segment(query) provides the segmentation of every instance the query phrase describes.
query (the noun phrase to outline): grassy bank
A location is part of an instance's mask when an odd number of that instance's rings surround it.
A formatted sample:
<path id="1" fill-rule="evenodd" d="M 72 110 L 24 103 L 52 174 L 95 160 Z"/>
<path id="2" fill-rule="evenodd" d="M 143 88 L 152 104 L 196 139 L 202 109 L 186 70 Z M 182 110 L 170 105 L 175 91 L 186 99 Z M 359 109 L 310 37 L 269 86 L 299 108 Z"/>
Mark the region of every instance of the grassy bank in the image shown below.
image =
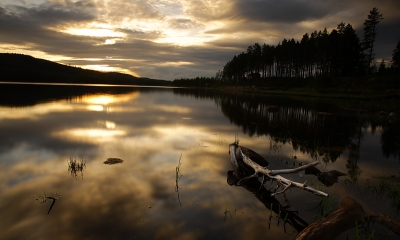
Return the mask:
<path id="1" fill-rule="evenodd" d="M 368 79 L 306 79 L 288 79 L 278 78 L 254 80 L 236 84 L 230 84 L 214 86 L 225 91 L 249 93 L 254 94 L 262 94 L 293 97 L 303 97 L 332 100 L 340 103 L 342 107 L 361 112 L 390 112 L 394 111 L 400 113 L 400 76 L 375 76 Z"/>
<path id="2" fill-rule="evenodd" d="M 243 81 L 239 83 L 222 85 L 222 87 L 228 90 L 242 91 L 260 93 L 287 95 L 312 97 L 329 98 L 360 99 L 371 100 L 381 99 L 398 98 L 400 94 L 400 75 L 393 75 L 383 76 L 378 75 L 367 78 L 355 78 L 337 79 L 327 76 L 325 77 L 304 79 L 288 78 L 270 78 L 254 80 Z"/>

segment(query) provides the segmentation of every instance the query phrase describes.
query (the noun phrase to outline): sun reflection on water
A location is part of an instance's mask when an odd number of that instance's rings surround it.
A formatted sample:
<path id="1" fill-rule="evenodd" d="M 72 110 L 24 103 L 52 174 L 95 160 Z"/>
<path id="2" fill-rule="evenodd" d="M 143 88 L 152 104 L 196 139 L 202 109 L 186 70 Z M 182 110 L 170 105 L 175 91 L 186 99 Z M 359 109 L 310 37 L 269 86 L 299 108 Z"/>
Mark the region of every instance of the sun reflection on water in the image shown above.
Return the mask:
<path id="1" fill-rule="evenodd" d="M 111 141 L 118 137 L 126 135 L 126 132 L 122 130 L 99 129 L 97 129 L 75 128 L 71 129 L 68 129 L 56 132 L 52 134 L 53 136 L 65 139 L 69 139 L 73 141 L 94 143 Z"/>
<path id="2" fill-rule="evenodd" d="M 138 91 L 129 94 L 119 95 L 104 94 L 96 95 L 86 95 L 81 98 L 80 101 L 86 103 L 96 105 L 106 105 L 118 103 L 128 102 L 139 97 L 140 93 Z"/>
<path id="3" fill-rule="evenodd" d="M 90 111 L 96 111 L 100 112 L 104 110 L 104 107 L 101 105 L 90 105 L 86 107 L 88 108 L 87 109 Z"/>

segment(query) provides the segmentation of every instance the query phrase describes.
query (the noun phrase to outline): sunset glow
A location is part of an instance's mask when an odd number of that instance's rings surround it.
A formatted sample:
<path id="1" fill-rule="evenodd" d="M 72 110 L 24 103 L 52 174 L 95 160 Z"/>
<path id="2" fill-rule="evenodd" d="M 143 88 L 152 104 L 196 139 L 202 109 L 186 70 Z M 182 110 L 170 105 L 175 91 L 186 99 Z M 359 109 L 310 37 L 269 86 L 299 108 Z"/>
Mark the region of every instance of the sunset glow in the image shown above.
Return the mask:
<path id="1" fill-rule="evenodd" d="M 107 0 L 89 1 L 73 0 L 69 1 L 37 0 L 17 1 L 5 0 L 0 3 L 0 7 L 6 14 L 0 15 L 1 33 L 0 47 L 5 52 L 26 54 L 72 66 L 95 70 L 119 72 L 144 77 L 169 80 L 202 76 L 213 77 L 234 56 L 246 51 L 247 47 L 255 43 L 276 45 L 284 39 L 300 40 L 305 33 L 322 30 L 326 28 L 330 31 L 342 22 L 351 24 L 362 39 L 363 23 L 372 7 L 378 7 L 385 18 L 379 26 L 376 44 L 376 59 L 390 59 L 393 50 L 400 36 L 399 26 L 400 2 L 391 0 L 354 2 L 350 5 L 345 0 L 320 2 L 315 0 L 307 1 L 273 1 L 201 0 L 197 1 L 185 0 L 151 0 L 129 1 L 120 0 L 114 1 Z M 107 56 L 112 56 L 115 60 L 109 62 Z"/>
<path id="2" fill-rule="evenodd" d="M 79 29 L 69 29 L 65 31 L 63 31 L 72 35 L 86 36 L 95 37 L 125 37 L 125 34 L 108 29 L 94 29 L 86 28 L 83 28 Z"/>

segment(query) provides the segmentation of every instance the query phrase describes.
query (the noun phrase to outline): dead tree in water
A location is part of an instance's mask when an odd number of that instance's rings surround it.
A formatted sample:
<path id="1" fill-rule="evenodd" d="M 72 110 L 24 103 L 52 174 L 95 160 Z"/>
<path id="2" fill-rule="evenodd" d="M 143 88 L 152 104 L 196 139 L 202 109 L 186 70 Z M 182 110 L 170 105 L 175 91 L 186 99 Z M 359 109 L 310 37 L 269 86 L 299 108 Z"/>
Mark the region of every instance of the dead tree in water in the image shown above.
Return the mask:
<path id="1" fill-rule="evenodd" d="M 244 177 L 236 184 L 239 185 L 250 178 L 254 178 L 262 176 L 263 178 L 262 184 L 264 183 L 266 177 L 270 179 L 275 180 L 278 184 L 283 190 L 272 194 L 274 195 L 283 193 L 292 187 L 296 187 L 313 193 L 320 196 L 326 197 L 330 196 L 328 194 L 313 188 L 307 185 L 307 181 L 300 183 L 292 181 L 279 175 L 280 174 L 296 173 L 300 171 L 314 166 L 320 163 L 318 162 L 313 162 L 294 169 L 290 169 L 272 170 L 268 169 L 263 162 L 266 162 L 262 157 L 250 149 L 240 146 L 235 143 L 229 145 L 229 151 L 231 158 L 231 162 L 234 170 L 238 171 L 240 175 L 247 175 Z M 243 174 L 243 171 L 247 171 L 247 173 Z M 249 170 L 250 167 L 253 170 Z"/>

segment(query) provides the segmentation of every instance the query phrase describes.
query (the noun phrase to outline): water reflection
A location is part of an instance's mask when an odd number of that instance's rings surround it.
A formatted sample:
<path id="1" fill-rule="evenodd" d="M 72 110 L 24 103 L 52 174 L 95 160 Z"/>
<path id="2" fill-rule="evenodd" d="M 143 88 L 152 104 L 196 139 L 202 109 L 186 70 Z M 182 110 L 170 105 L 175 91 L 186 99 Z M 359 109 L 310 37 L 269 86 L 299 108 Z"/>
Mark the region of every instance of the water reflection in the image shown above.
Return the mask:
<path id="1" fill-rule="evenodd" d="M 318 169 L 322 173 L 336 171 L 348 174 L 349 145 L 359 143 L 356 165 L 359 169 L 358 184 L 363 184 L 363 178 L 384 174 L 397 174 L 398 164 L 392 157 L 398 157 L 397 136 L 390 132 L 399 128 L 395 120 L 390 126 L 383 120 L 370 119 L 346 113 L 333 104 L 281 98 L 238 95 L 217 92 L 165 89 L 58 87 L 53 86 L 42 89 L 26 87 L 14 90 L 12 95 L 5 90 L 0 100 L 0 194 L 3 198 L 0 202 L 0 239 L 48 238 L 83 239 L 195 239 L 199 236 L 203 239 L 252 239 L 267 238 L 290 239 L 301 229 L 297 226 L 283 223 L 284 218 L 277 217 L 288 205 L 283 197 L 277 196 L 272 208 L 273 216 L 269 222 L 270 202 L 265 202 L 267 188 L 260 190 L 260 195 L 250 198 L 248 192 L 253 192 L 261 186 L 228 187 L 226 171 L 231 168 L 227 148 L 235 137 L 267 159 L 273 169 L 278 169 L 320 160 L 322 164 Z M 292 207 L 304 222 L 293 217 L 300 225 L 313 222 L 318 210 L 306 211 L 315 207 L 321 200 L 318 196 L 303 195 L 301 190 L 294 190 L 286 193 Z M 349 176 L 339 176 L 337 183 L 320 187 L 337 196 L 347 195 L 343 179 Z M 44 195 L 42 190 L 51 191 L 48 197 L 58 198 L 48 215 L 52 200 L 47 198 L 47 207 L 38 206 L 29 196 L 33 194 Z M 80 177 L 83 172 L 66 172 L 70 157 L 85 160 L 84 178 Z M 306 178 L 317 185 L 318 175 L 293 176 L 294 180 L 301 182 Z M 124 160 L 123 164 L 105 165 L 104 161 L 110 157 Z M 179 157 L 184 176 L 177 181 L 176 169 Z M 279 106 L 279 112 L 271 113 L 266 111 L 265 106 Z M 389 158 L 382 157 L 381 142 L 386 147 Z M 375 133 L 365 126 L 366 121 L 374 124 Z M 355 188 L 349 192 L 358 199 L 362 198 Z M 224 218 L 226 209 L 233 216 Z M 317 114 L 328 110 L 333 115 Z M 58 188 L 61 198 L 53 194 Z M 96 112 L 91 106 L 102 106 Z M 376 206 L 388 211 L 388 206 Z M 15 98 L 15 92 L 21 93 Z M 176 190 L 178 186 L 179 200 Z"/>
<path id="2" fill-rule="evenodd" d="M 325 186 L 330 187 L 336 183 L 338 183 L 339 177 L 346 176 L 346 174 L 336 170 L 332 170 L 327 172 L 323 172 L 315 167 L 310 167 L 305 170 L 305 174 L 311 174 L 318 177 L 318 180 L 325 185 Z"/>
<path id="3" fill-rule="evenodd" d="M 277 142 L 285 143 L 290 142 L 295 150 L 299 150 L 304 153 L 310 154 L 315 158 L 320 157 L 326 162 L 333 162 L 337 160 L 353 139 L 359 137 L 361 127 L 367 128 L 370 124 L 372 133 L 377 127 L 382 126 L 384 132 L 387 128 L 391 134 L 386 138 L 382 138 L 382 147 L 384 144 L 387 150 L 383 150 L 386 157 L 393 156 L 397 157 L 400 147 L 399 136 L 395 137 L 396 133 L 400 125 L 397 121 L 390 122 L 387 118 L 380 116 L 378 110 L 371 119 L 371 115 L 366 115 L 354 114 L 343 107 L 347 102 L 339 103 L 321 99 L 307 99 L 272 96 L 250 95 L 227 93 L 223 93 L 204 90 L 192 90 L 174 89 L 174 93 L 184 96 L 191 96 L 202 99 L 213 99 L 227 117 L 235 124 L 241 127 L 243 132 L 251 136 L 269 135 Z M 271 106 L 273 106 L 274 111 L 270 111 Z M 391 146 L 389 151 L 386 146 Z"/>
<path id="4" fill-rule="evenodd" d="M 297 233 L 301 232 L 309 224 L 299 216 L 297 211 L 291 208 L 290 200 L 287 200 L 285 193 L 282 197 L 286 198 L 286 204 L 284 207 L 275 197 L 271 197 L 272 192 L 264 186 L 260 187 L 260 182 L 256 179 L 250 179 L 239 186 L 242 187 L 257 198 L 257 200 L 261 202 L 268 210 L 265 215 L 268 216 L 268 229 L 271 229 L 271 225 L 272 221 L 276 221 L 277 225 L 281 222 L 284 229 L 284 233 L 292 235 L 293 233 L 289 231 L 286 227 L 287 224 L 293 227 Z M 232 178 L 235 178 L 233 171 L 228 171 L 227 176 L 227 181 L 229 185 L 234 185 Z"/>
<path id="5" fill-rule="evenodd" d="M 266 168 L 269 164 L 262 156 L 250 149 L 238 145 L 234 143 L 229 146 L 231 158 L 231 162 L 233 170 L 229 170 L 227 173 L 227 183 L 232 186 L 240 186 L 242 187 L 254 195 L 259 201 L 263 203 L 266 208 L 270 210 L 269 216 L 268 229 L 271 229 L 272 213 L 273 211 L 276 215 L 278 226 L 280 220 L 283 220 L 284 233 L 287 233 L 286 224 L 290 224 L 299 234 L 308 224 L 299 216 L 297 211 L 288 209 L 292 207 L 289 201 L 286 197 L 285 189 L 280 192 L 276 192 L 281 185 L 284 185 L 278 181 L 278 185 L 274 187 L 269 186 L 269 190 L 265 184 L 265 181 L 272 181 L 272 179 L 266 178 L 264 174 L 261 183 L 256 177 L 249 178 L 249 176 L 253 175 L 255 171 L 246 163 L 245 163 L 241 154 L 243 153 L 258 165 Z M 281 193 L 287 205 L 283 206 L 274 196 Z M 226 218 L 227 209 L 224 214 Z M 290 185 L 286 186 L 290 188 Z"/>

